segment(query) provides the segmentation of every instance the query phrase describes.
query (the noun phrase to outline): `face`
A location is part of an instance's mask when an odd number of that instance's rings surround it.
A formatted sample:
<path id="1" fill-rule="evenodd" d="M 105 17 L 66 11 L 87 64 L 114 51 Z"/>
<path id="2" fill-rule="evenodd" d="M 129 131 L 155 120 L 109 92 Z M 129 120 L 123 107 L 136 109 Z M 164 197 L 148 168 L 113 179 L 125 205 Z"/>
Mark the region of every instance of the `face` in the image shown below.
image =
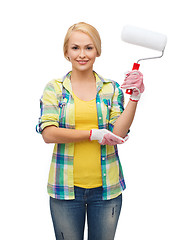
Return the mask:
<path id="1" fill-rule="evenodd" d="M 68 42 L 67 54 L 66 55 L 69 59 L 72 64 L 72 70 L 83 71 L 88 71 L 93 70 L 93 65 L 97 56 L 98 56 L 97 51 L 91 38 L 86 34 L 80 31 L 73 31 L 71 35 Z"/>

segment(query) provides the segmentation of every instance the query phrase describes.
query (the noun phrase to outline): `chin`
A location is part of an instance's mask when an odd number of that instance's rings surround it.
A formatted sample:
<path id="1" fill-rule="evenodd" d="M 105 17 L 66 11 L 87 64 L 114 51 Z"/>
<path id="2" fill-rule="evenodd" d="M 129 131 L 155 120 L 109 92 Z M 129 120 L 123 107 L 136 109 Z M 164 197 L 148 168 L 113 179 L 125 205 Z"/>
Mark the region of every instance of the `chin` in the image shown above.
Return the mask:
<path id="1" fill-rule="evenodd" d="M 92 70 L 93 72 L 93 65 L 89 67 L 88 66 L 84 66 L 74 67 L 72 68 L 74 69 L 81 72 L 90 71 Z"/>

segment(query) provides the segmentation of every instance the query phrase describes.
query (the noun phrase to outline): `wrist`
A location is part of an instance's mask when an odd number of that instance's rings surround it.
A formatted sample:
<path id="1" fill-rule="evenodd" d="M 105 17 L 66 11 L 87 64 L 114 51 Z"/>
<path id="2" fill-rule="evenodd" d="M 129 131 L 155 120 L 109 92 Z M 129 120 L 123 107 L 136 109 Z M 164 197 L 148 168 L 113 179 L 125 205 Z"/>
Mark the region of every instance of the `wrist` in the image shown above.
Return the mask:
<path id="1" fill-rule="evenodd" d="M 138 101 L 140 100 L 135 100 L 130 98 L 130 101 L 136 103 L 140 102 Z"/>
<path id="2" fill-rule="evenodd" d="M 98 137 L 99 134 L 97 129 L 92 129 L 90 130 L 89 139 L 90 141 L 97 140 L 98 140 L 99 135 Z"/>
<path id="3" fill-rule="evenodd" d="M 90 130 L 89 139 L 91 141 L 92 141 L 91 138 L 92 134 L 92 130 Z"/>
<path id="4" fill-rule="evenodd" d="M 141 94 L 140 92 L 138 95 L 136 95 L 132 93 L 130 96 L 130 100 L 134 102 L 138 102 L 140 100 Z"/>

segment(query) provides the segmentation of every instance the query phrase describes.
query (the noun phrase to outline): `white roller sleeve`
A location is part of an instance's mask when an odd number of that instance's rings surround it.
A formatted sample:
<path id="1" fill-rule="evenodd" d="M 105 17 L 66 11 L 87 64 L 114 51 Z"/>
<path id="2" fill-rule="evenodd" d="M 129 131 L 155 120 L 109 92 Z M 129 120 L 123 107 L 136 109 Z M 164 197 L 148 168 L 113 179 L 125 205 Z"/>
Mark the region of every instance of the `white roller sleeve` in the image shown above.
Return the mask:
<path id="1" fill-rule="evenodd" d="M 123 28 L 121 36 L 122 40 L 128 43 L 152 49 L 154 50 L 163 51 L 165 47 L 167 42 L 167 38 L 166 35 L 151 31 L 136 27 L 128 25 L 127 25 Z"/>

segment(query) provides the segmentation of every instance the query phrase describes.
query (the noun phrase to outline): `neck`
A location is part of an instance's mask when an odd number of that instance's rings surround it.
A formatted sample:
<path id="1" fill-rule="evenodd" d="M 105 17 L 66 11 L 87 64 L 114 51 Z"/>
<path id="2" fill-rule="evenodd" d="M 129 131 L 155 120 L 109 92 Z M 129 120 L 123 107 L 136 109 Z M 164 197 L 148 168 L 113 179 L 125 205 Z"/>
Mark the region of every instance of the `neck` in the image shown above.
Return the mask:
<path id="1" fill-rule="evenodd" d="M 93 71 L 94 70 L 88 71 L 82 71 L 84 72 L 77 71 L 73 69 L 71 75 L 71 81 L 76 82 L 83 82 L 81 83 L 86 82 L 84 83 L 88 82 L 95 81 L 95 77 Z"/>

